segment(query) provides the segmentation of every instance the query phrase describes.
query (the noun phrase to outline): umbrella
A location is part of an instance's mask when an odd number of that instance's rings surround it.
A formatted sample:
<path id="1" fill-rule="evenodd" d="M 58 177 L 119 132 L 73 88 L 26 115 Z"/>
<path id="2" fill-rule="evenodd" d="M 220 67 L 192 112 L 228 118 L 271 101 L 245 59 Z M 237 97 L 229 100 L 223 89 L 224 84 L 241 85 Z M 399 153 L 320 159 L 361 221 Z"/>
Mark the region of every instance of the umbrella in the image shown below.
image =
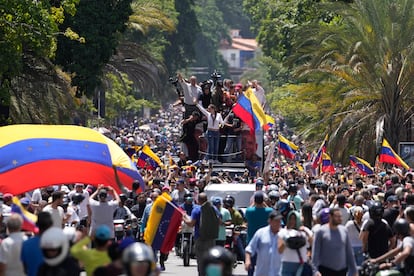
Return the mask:
<path id="1" fill-rule="evenodd" d="M 116 172 L 120 182 L 128 188 L 131 188 L 133 180 L 139 180 L 143 189 L 144 183 L 138 171 L 124 151 L 112 140 L 92 129 L 84 127 L 68 125 L 13 125 L 0 128 L 0 192 L 6 193 L 19 194 L 38 188 L 53 185 L 76 183 L 82 183 L 96 185 L 102 184 L 113 187 L 117 192 L 121 190 L 115 176 Z"/>

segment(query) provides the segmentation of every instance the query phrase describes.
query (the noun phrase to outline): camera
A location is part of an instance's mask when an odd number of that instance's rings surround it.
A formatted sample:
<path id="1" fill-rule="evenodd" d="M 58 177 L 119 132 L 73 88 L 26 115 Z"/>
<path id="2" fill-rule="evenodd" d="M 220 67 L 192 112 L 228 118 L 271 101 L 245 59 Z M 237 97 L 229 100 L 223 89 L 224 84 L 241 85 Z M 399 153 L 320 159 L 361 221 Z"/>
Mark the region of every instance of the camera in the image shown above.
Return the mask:
<path id="1" fill-rule="evenodd" d="M 178 77 L 169 77 L 169 82 L 176 88 L 176 92 L 178 96 L 179 97 L 183 97 L 183 91 L 182 93 L 180 85 L 178 85 L 179 79 L 178 81 Z"/>
<path id="2" fill-rule="evenodd" d="M 216 86 L 217 81 L 222 77 L 221 74 L 222 73 L 220 73 L 216 70 L 214 70 L 214 71 L 210 76 L 213 81 L 213 82 Z"/>
<path id="3" fill-rule="evenodd" d="M 177 86 L 178 84 L 178 78 L 176 77 L 169 77 L 169 81 L 172 85 Z"/>

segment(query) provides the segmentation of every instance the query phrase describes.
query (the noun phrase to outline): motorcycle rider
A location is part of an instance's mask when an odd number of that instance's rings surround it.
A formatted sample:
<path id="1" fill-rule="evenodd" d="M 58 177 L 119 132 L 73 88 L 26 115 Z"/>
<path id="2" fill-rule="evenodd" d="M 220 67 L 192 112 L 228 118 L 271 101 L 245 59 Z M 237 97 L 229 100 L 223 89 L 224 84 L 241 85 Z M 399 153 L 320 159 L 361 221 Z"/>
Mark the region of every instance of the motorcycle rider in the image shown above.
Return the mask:
<path id="1" fill-rule="evenodd" d="M 410 226 L 408 221 L 402 218 L 395 220 L 393 227 L 394 232 L 398 239 L 402 240 L 402 246 L 399 246 L 392 250 L 377 258 L 369 260 L 374 264 L 390 258 L 395 257 L 391 262 L 380 265 L 380 269 L 385 269 L 393 267 L 402 263 L 403 267 L 400 271 L 405 275 L 414 275 L 414 238 L 410 234 Z"/>
<path id="2" fill-rule="evenodd" d="M 244 262 L 245 255 L 243 238 L 240 234 L 240 229 L 241 230 L 246 228 L 246 224 L 243 217 L 239 211 L 235 208 L 234 209 L 235 201 L 234 196 L 228 195 L 224 198 L 223 202 L 223 206 L 230 212 L 231 218 L 231 224 L 233 224 L 235 228 L 234 235 L 236 235 L 236 243 L 235 245 L 238 257 L 238 260 L 240 260 Z"/>
<path id="3" fill-rule="evenodd" d="M 364 253 L 368 253 L 371 258 L 376 258 L 384 254 L 395 247 L 395 238 L 393 235 L 391 228 L 386 221 L 382 219 L 384 209 L 380 201 L 375 201 L 372 205 L 369 210 L 370 219 L 366 220 L 361 227 L 360 238 L 362 241 L 362 249 Z"/>
<path id="4" fill-rule="evenodd" d="M 215 275 L 230 276 L 234 274 L 232 274 L 233 266 L 233 257 L 231 253 L 223 247 L 219 246 L 215 246 L 207 251 L 202 258 L 202 267 L 205 275 L 209 276 L 211 275 Z"/>
<path id="5" fill-rule="evenodd" d="M 128 246 L 124 251 L 122 255 L 122 259 L 125 271 L 127 276 L 146 276 L 155 275 L 153 274 L 156 270 L 156 264 L 153 249 L 144 243 L 137 242 Z"/>
<path id="6" fill-rule="evenodd" d="M 179 206 L 186 211 L 187 215 L 189 215 L 190 216 L 193 209 L 198 206 L 198 205 L 193 202 L 194 200 L 193 195 L 190 191 L 184 195 L 184 203 Z M 180 234 L 182 233 L 188 238 L 192 237 L 194 227 L 191 227 L 184 223 L 182 223 L 181 229 L 181 233 L 177 234 L 176 245 L 177 249 L 177 245 L 181 244 L 181 239 L 182 235 Z"/>

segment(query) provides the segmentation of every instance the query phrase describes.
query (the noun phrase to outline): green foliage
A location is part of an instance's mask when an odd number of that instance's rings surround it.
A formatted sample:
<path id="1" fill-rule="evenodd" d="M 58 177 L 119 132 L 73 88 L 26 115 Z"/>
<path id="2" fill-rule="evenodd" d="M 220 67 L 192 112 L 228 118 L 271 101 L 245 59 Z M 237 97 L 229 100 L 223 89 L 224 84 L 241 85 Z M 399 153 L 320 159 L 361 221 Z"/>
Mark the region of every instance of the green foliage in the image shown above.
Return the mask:
<path id="1" fill-rule="evenodd" d="M 218 9 L 223 13 L 223 20 L 225 24 L 233 29 L 239 29 L 240 33 L 243 38 L 255 38 L 250 29 L 251 23 L 250 19 L 243 9 L 243 0 L 238 0 L 224 1 L 216 0 L 216 4 Z"/>
<path id="2" fill-rule="evenodd" d="M 413 111 L 412 105 L 414 84 L 413 77 L 414 63 L 413 37 L 406 34 L 414 32 L 414 2 L 406 0 L 361 0 L 349 5 L 338 3 L 330 3 L 320 7 L 329 11 L 335 11 L 339 16 L 328 24 L 315 24 L 302 29 L 296 36 L 301 37 L 294 45 L 295 53 L 291 56 L 290 64 L 302 64 L 295 69 L 296 75 L 302 83 L 301 86 L 313 87 L 316 83 L 323 93 L 316 91 L 311 94 L 321 114 L 321 121 L 314 121 L 308 128 L 324 125 L 332 130 L 331 146 L 338 156 L 345 158 L 349 153 L 347 149 L 357 150 L 374 160 L 375 150 L 372 145 L 376 138 L 375 123 L 384 120 L 384 135 L 394 147 L 407 135 L 405 123 Z M 295 100 L 306 101 L 296 88 Z"/>
<path id="3" fill-rule="evenodd" d="M 164 53 L 164 59 L 168 72 L 173 75 L 180 69 L 185 68 L 195 59 L 195 38 L 199 35 L 200 27 L 194 8 L 195 7 L 194 0 L 175 0 L 175 9 L 178 14 L 177 20 L 176 31 L 166 37 L 169 43 Z"/>
<path id="4" fill-rule="evenodd" d="M 143 107 L 157 108 L 159 105 L 147 100 L 143 99 L 138 99 L 139 91 L 133 91 L 133 83 L 126 74 L 122 73 L 117 75 L 109 73 L 105 75 L 106 82 L 108 83 L 108 88 L 105 93 L 106 107 L 106 117 L 110 122 L 114 122 L 117 118 L 126 116 L 130 115 L 132 116 L 141 112 Z"/>
<path id="5" fill-rule="evenodd" d="M 61 29 L 64 30 L 69 27 L 85 39 L 85 43 L 80 44 L 64 37 L 60 37 L 58 41 L 58 49 L 56 53 L 56 62 L 64 67 L 64 69 L 74 74 L 72 84 L 78 87 L 78 95 L 85 93 L 90 96 L 94 94 L 95 88 L 99 85 L 103 67 L 109 60 L 113 54 L 118 43 L 119 36 L 125 29 L 129 17 L 132 13 L 131 4 L 131 0 L 121 0 L 117 1 L 107 0 L 89 0 L 87 1 L 80 1 L 76 14 L 72 17 L 67 17 Z"/>

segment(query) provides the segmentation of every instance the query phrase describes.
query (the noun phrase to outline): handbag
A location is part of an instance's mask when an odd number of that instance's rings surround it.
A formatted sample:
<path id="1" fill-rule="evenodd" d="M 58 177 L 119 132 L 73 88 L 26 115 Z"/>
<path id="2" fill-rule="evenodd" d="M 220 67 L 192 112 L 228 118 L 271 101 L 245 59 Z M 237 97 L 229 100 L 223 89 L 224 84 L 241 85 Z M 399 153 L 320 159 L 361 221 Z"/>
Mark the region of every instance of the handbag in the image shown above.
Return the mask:
<path id="1" fill-rule="evenodd" d="M 296 276 L 312 276 L 313 274 L 313 269 L 310 263 L 306 262 L 305 263 L 303 259 L 301 256 L 299 249 L 297 249 L 297 253 L 300 261 L 300 265 L 296 273 Z"/>

